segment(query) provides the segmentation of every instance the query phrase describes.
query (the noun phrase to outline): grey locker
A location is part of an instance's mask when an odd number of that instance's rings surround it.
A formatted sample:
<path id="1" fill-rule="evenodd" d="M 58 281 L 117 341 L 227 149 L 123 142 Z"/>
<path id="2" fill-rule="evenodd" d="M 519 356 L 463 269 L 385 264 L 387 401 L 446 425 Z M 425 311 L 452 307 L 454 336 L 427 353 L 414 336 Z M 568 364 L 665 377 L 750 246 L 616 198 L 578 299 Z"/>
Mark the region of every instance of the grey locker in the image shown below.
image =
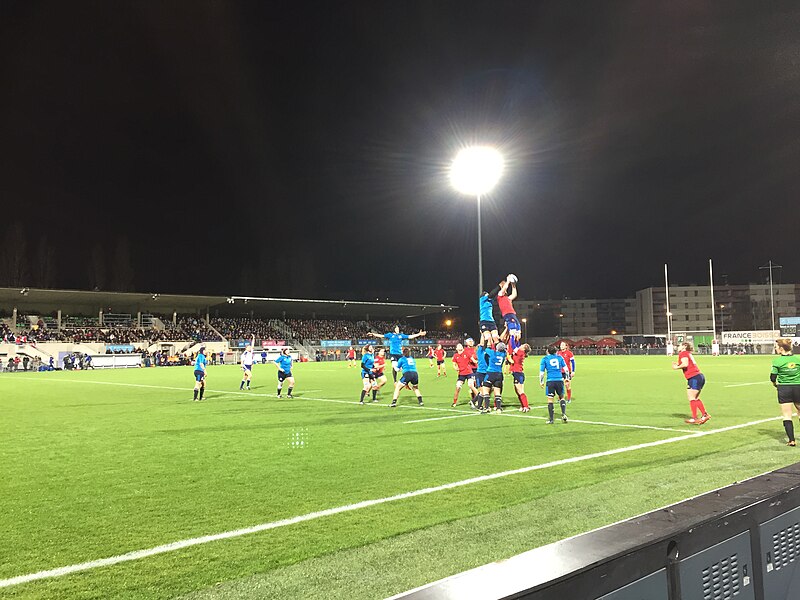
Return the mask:
<path id="1" fill-rule="evenodd" d="M 681 600 L 754 600 L 754 587 L 752 579 L 752 562 L 749 532 L 744 532 L 679 561 Z"/>
<path id="2" fill-rule="evenodd" d="M 796 508 L 764 523 L 759 526 L 759 534 L 762 552 L 762 571 L 764 584 L 765 598 L 772 600 L 795 600 L 800 598 L 800 543 L 800 508 Z"/>
<path id="3" fill-rule="evenodd" d="M 644 577 L 599 598 L 596 600 L 668 600 L 668 587 L 666 569 L 661 570 Z"/>

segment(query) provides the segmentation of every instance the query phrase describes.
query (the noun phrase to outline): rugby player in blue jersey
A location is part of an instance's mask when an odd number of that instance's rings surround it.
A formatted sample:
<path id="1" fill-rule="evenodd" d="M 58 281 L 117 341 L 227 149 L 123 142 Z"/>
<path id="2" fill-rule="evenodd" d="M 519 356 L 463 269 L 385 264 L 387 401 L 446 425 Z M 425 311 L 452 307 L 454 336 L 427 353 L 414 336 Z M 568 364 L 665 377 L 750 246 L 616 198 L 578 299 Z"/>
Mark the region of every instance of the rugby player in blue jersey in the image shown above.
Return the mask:
<path id="1" fill-rule="evenodd" d="M 359 404 L 364 404 L 364 399 L 368 392 L 373 388 L 376 377 L 374 362 L 374 347 L 370 344 L 368 344 L 362 348 L 361 370 L 362 388 Z"/>
<path id="2" fill-rule="evenodd" d="M 274 361 L 278 368 L 278 376 L 277 395 L 280 399 L 282 388 L 285 381 L 288 385 L 288 389 L 287 398 L 293 398 L 292 393 L 295 381 L 291 371 L 292 365 L 292 358 L 290 354 L 289 348 L 283 348 L 278 358 Z"/>
<path id="3" fill-rule="evenodd" d="M 402 356 L 402 344 L 404 340 L 409 340 L 426 335 L 426 332 L 422 330 L 415 334 L 406 334 L 400 333 L 400 326 L 396 325 L 393 332 L 388 332 L 384 334 L 369 332 L 367 335 L 378 338 L 384 338 L 388 341 L 389 347 L 389 355 L 393 370 L 393 377 L 395 382 L 397 381 L 398 363 Z"/>
<path id="4" fill-rule="evenodd" d="M 413 390 L 417 398 L 419 406 L 423 406 L 423 398 L 419 388 L 418 374 L 415 360 L 411 353 L 410 348 L 406 347 L 402 349 L 402 355 L 398 363 L 398 367 L 402 372 L 400 380 L 395 383 L 395 388 L 392 401 L 390 407 L 396 407 L 400 391 L 404 386 Z"/>
<path id="5" fill-rule="evenodd" d="M 475 399 L 470 401 L 473 409 L 481 410 L 482 406 L 482 389 L 484 378 L 485 380 L 487 366 L 486 357 L 486 347 L 482 344 L 475 347 L 475 358 L 477 362 L 475 374 L 475 386 L 478 392 Z"/>
<path id="6" fill-rule="evenodd" d="M 206 350 L 205 347 L 200 347 L 194 364 L 194 369 L 195 383 L 193 393 L 194 391 L 194 401 L 202 401 L 205 387 L 207 359 L 205 355 Z"/>
<path id="7" fill-rule="evenodd" d="M 498 342 L 499 338 L 498 330 L 493 315 L 493 300 L 499 292 L 499 286 L 490 292 L 483 292 L 479 298 L 479 326 L 481 339 L 481 343 L 487 347 Z"/>
<path id="8" fill-rule="evenodd" d="M 567 376 L 567 365 L 563 357 L 557 354 L 557 350 L 555 346 L 550 346 L 547 350 L 547 355 L 542 358 L 540 365 L 540 387 L 544 388 L 546 382 L 546 391 L 549 417 L 548 424 L 553 424 L 554 420 L 554 399 L 556 395 L 560 398 L 561 418 L 565 424 L 568 420 L 566 413 L 566 404 L 564 392 L 564 380 Z"/>
<path id="9" fill-rule="evenodd" d="M 495 410 L 499 412 L 503 412 L 502 401 L 503 377 L 503 367 L 507 358 L 506 350 L 506 346 L 503 342 L 499 342 L 493 347 L 486 348 L 484 356 L 484 360 L 486 364 L 486 373 L 482 383 L 481 392 L 483 403 L 482 412 L 486 413 L 490 411 L 489 404 L 491 394 L 494 393 L 495 405 Z"/>

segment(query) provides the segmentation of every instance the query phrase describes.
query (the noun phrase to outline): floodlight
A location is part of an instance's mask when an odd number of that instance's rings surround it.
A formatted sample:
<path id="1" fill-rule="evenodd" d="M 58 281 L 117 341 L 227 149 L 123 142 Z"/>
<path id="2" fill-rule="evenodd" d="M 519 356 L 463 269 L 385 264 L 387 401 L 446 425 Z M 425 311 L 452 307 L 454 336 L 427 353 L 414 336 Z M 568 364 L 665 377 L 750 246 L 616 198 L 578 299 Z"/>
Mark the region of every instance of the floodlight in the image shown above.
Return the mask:
<path id="1" fill-rule="evenodd" d="M 489 146 L 474 146 L 462 149 L 457 155 L 450 168 L 450 180 L 453 186 L 460 192 L 467 195 L 478 196 L 488 193 L 496 184 L 502 175 L 504 167 L 504 161 L 500 152 Z"/>

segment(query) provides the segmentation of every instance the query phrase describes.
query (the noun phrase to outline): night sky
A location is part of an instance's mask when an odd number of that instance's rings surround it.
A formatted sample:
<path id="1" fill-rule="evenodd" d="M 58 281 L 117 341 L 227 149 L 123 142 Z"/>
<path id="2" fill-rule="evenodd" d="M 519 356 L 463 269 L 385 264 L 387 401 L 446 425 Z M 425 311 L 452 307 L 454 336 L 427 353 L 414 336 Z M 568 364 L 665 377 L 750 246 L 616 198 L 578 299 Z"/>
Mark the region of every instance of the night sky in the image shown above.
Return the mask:
<path id="1" fill-rule="evenodd" d="M 459 147 L 474 142 L 498 146 L 509 161 L 502 181 L 483 205 L 486 280 L 517 273 L 523 297 L 623 296 L 663 281 L 663 262 L 669 261 L 674 283 L 706 282 L 708 257 L 732 283 L 759 280 L 758 267 L 771 258 L 783 265 L 782 281 L 800 281 L 797 243 L 800 178 L 800 3 L 678 0 L 628 2 L 415 0 L 346 2 L 0 1 L 0 194 L 5 232 L 3 252 L 23 229 L 33 278 L 43 241 L 56 252 L 52 286 L 87 289 L 97 282 L 92 260 L 102 259 L 100 287 L 113 288 L 120 244 L 130 246 L 133 288 L 139 291 L 405 300 L 473 305 L 477 290 L 475 201 L 450 189 L 446 168 Z"/>

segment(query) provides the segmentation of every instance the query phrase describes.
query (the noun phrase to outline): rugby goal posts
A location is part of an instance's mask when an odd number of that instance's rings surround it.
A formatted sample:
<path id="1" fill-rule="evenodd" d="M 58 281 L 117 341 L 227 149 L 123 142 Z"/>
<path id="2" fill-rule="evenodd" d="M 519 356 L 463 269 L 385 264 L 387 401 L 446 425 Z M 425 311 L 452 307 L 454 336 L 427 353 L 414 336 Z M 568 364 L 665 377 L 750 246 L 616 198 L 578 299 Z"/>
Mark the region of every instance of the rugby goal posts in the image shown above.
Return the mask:
<path id="1" fill-rule="evenodd" d="M 671 337 L 669 338 L 673 343 L 676 354 L 678 345 L 684 342 L 689 342 L 693 344 L 696 352 L 701 353 L 711 353 L 712 344 L 716 338 L 713 330 L 685 330 L 683 331 L 671 331 Z"/>

